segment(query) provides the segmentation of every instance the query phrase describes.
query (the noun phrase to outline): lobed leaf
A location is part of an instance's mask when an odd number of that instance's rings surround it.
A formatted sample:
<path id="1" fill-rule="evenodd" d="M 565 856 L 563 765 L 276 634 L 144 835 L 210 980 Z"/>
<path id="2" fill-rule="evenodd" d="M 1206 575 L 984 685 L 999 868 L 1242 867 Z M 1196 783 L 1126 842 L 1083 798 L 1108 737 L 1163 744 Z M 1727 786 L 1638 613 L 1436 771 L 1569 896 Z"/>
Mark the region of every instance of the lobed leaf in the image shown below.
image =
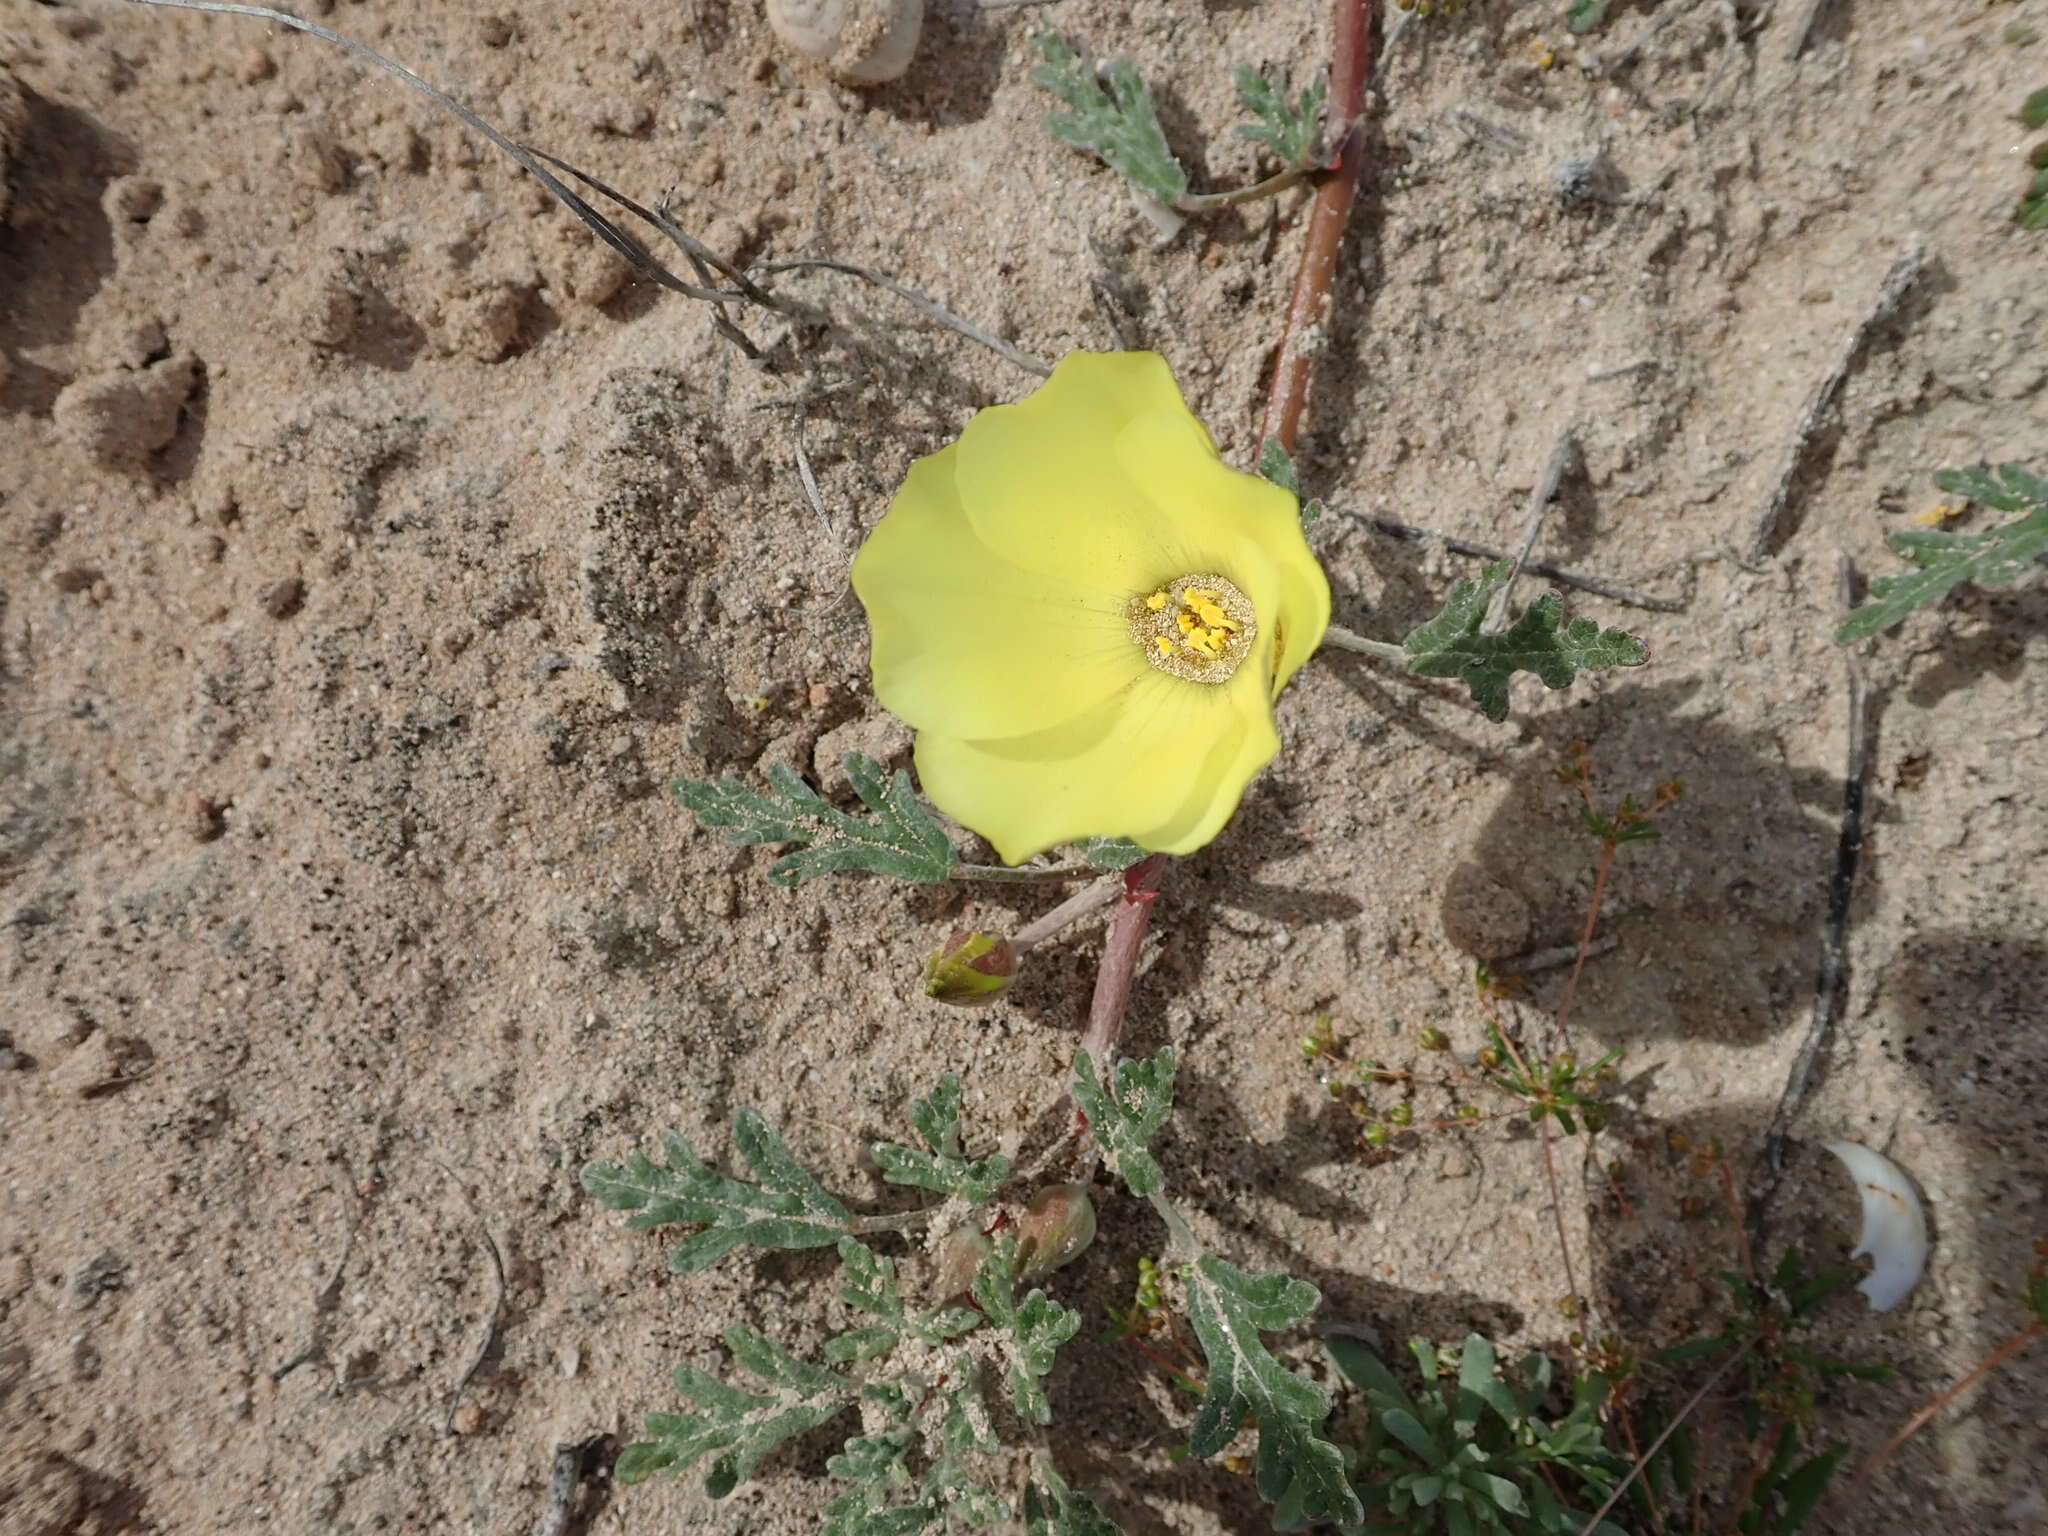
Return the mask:
<path id="1" fill-rule="evenodd" d="M 1909 560 L 1916 569 L 1872 582 L 1867 602 L 1852 612 L 1836 631 L 1835 640 L 1845 643 L 1874 635 L 1896 624 L 1918 608 L 1934 603 L 1964 581 L 1987 587 L 2011 586 L 2023 579 L 2048 552 L 2048 482 L 2016 464 L 1943 471 L 1935 476 L 1938 487 L 1996 510 L 2023 514 L 2005 525 L 1981 533 L 1959 534 L 1930 530 L 1907 530 L 1891 536 L 1891 550 Z"/>
<path id="2" fill-rule="evenodd" d="M 725 1498 L 775 1447 L 828 1421 L 854 1401 L 854 1383 L 834 1372 L 801 1360 L 755 1330 L 736 1326 L 727 1330 L 724 1338 L 737 1366 L 764 1381 L 771 1391 L 752 1392 L 733 1387 L 692 1366 L 677 1366 L 673 1377 L 677 1391 L 696 1405 L 696 1413 L 649 1415 L 646 1423 L 649 1439 L 624 1448 L 613 1472 L 621 1483 L 633 1483 L 658 1473 L 681 1474 L 708 1456 L 713 1458 L 703 1486 L 711 1499 Z"/>
<path id="3" fill-rule="evenodd" d="M 1305 526 L 1318 520 L 1325 509 L 1319 500 L 1303 500 L 1298 473 L 1291 457 L 1282 443 L 1276 438 L 1269 437 L 1263 441 L 1256 470 L 1260 476 L 1290 493 L 1298 502 L 1300 520 Z"/>
<path id="4" fill-rule="evenodd" d="M 794 1160 L 773 1130 L 756 1111 L 742 1108 L 735 1117 L 734 1137 L 738 1150 L 762 1182 L 754 1184 L 719 1174 L 700 1160 L 683 1137 L 671 1131 L 665 1138 L 665 1168 L 636 1152 L 623 1164 L 592 1161 L 581 1170 L 581 1184 L 607 1208 L 635 1211 L 628 1228 L 637 1232 L 684 1222 L 705 1228 L 672 1248 L 668 1266 L 675 1273 L 692 1273 L 709 1266 L 737 1246 L 748 1243 L 767 1248 L 802 1249 L 834 1245 L 845 1235 L 849 1220 L 847 1209 Z"/>
<path id="5" fill-rule="evenodd" d="M 844 813 L 820 796 L 787 763 L 775 762 L 768 767 L 769 793 L 758 793 L 729 776 L 715 782 L 678 779 L 670 786 L 678 801 L 706 825 L 719 830 L 735 844 L 773 843 L 801 845 L 773 862 L 765 875 L 770 884 L 788 888 L 824 874 L 853 871 L 876 873 L 917 884 L 946 881 L 956 861 L 949 839 L 917 796 L 907 772 L 888 775 L 872 757 L 850 752 L 843 760 L 849 780 L 870 818 Z"/>
<path id="6" fill-rule="evenodd" d="M 1025 1536 L 1121 1536 L 1120 1530 L 1088 1496 L 1071 1488 L 1048 1460 L 1040 1459 L 1032 1482 L 1027 1485 L 1023 1500 Z"/>
<path id="7" fill-rule="evenodd" d="M 999 1154 L 973 1161 L 963 1156 L 959 1131 L 960 1082 L 955 1074 L 947 1073 L 928 1097 L 914 1100 L 910 1112 L 911 1122 L 930 1152 L 881 1142 L 872 1146 L 872 1154 L 888 1182 L 927 1189 L 944 1195 L 961 1197 L 974 1206 L 985 1205 L 1008 1176 L 1010 1161 Z"/>
<path id="8" fill-rule="evenodd" d="M 1019 1416 L 1040 1425 L 1051 1422 L 1051 1408 L 1040 1380 L 1050 1369 L 1058 1349 L 1075 1335 L 1082 1321 L 1080 1313 L 1049 1298 L 1038 1288 L 1017 1299 L 1016 1241 L 1007 1240 L 994 1248 L 975 1276 L 971 1293 L 990 1323 L 1004 1334 L 1004 1344 L 1011 1363 L 1009 1382 L 1012 1404 Z"/>
<path id="9" fill-rule="evenodd" d="M 1190 1433 L 1190 1451 L 1197 1457 L 1213 1456 L 1235 1437 L 1248 1415 L 1257 1420 L 1256 1482 L 1263 1497 L 1275 1506 L 1275 1521 L 1283 1528 L 1315 1520 L 1357 1525 L 1364 1511 L 1347 1477 L 1342 1452 L 1318 1433 L 1330 1407 L 1326 1393 L 1313 1381 L 1288 1369 L 1266 1349 L 1258 1334 L 1296 1325 L 1311 1313 L 1321 1298 L 1313 1286 L 1283 1274 L 1253 1276 L 1214 1255 L 1204 1255 L 1183 1272 L 1188 1315 L 1207 1362 L 1207 1388 Z"/>
<path id="10" fill-rule="evenodd" d="M 1031 79 L 1058 97 L 1070 111 L 1046 117 L 1045 127 L 1056 139 L 1091 152 L 1152 199 L 1170 207 L 1186 195 L 1189 181 L 1167 144 L 1150 96 L 1130 60 L 1121 58 L 1108 63 L 1105 72 L 1108 90 L 1069 42 L 1050 31 L 1033 38 L 1044 62 L 1032 70 Z"/>
<path id="11" fill-rule="evenodd" d="M 1171 1046 L 1163 1046 L 1150 1061 L 1127 1059 L 1114 1061 L 1110 1086 L 1099 1081 L 1091 1054 L 1083 1050 L 1076 1053 L 1074 1095 L 1101 1148 L 1132 1194 L 1144 1199 L 1163 1188 L 1163 1171 L 1146 1147 L 1171 1111 L 1174 1059 Z"/>
<path id="12" fill-rule="evenodd" d="M 1316 162 L 1321 145 L 1323 112 L 1327 85 L 1321 79 L 1297 96 L 1291 95 L 1284 72 L 1276 81 L 1246 66 L 1238 66 L 1233 76 L 1242 104 L 1256 121 L 1236 126 L 1235 136 L 1264 144 L 1289 168 L 1304 168 Z"/>
<path id="13" fill-rule="evenodd" d="M 1508 681 L 1517 672 L 1532 672 L 1551 690 L 1570 686 L 1580 669 L 1640 665 L 1648 656 L 1641 641 L 1621 630 L 1604 630 L 1586 618 L 1561 624 L 1562 600 L 1555 592 L 1544 593 L 1512 626 L 1497 634 L 1481 633 L 1491 594 L 1506 581 L 1509 566 L 1500 563 L 1489 566 L 1479 580 L 1457 583 L 1441 611 L 1403 639 L 1409 670 L 1421 676 L 1458 679 L 1468 687 L 1476 703 L 1491 720 L 1504 720 L 1508 706 Z"/>

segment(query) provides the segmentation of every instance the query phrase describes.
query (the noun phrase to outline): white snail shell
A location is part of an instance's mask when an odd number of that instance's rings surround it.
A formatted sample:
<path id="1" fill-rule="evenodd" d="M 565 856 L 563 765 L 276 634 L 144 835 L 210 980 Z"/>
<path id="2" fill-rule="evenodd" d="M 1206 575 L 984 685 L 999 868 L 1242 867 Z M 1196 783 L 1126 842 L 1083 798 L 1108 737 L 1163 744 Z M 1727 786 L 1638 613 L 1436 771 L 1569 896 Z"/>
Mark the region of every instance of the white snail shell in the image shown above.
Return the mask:
<path id="1" fill-rule="evenodd" d="M 778 38 L 795 51 L 821 61 L 836 77 L 856 84 L 875 84 L 897 79 L 909 69 L 921 30 L 925 0 L 766 0 L 766 20 Z"/>

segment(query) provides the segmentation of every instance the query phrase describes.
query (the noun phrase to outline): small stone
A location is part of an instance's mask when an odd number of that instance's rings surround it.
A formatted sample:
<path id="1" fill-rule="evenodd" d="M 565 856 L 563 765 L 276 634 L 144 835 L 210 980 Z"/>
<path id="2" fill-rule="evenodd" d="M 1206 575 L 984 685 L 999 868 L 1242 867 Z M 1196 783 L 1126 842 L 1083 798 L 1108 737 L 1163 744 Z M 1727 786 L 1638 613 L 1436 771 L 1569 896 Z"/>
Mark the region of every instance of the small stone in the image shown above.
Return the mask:
<path id="1" fill-rule="evenodd" d="M 530 290 L 508 283 L 496 283 L 453 300 L 444 307 L 441 317 L 441 340 L 445 350 L 486 363 L 499 362 L 517 345 L 522 329 Z"/>
<path id="2" fill-rule="evenodd" d="M 912 744 L 909 729 L 891 716 L 877 716 L 848 722 L 824 733 L 817 742 L 812 758 L 819 785 L 828 794 L 843 793 L 849 786 L 842 759 L 851 752 L 861 752 L 874 759 L 886 769 L 905 765 Z"/>
<path id="3" fill-rule="evenodd" d="M 117 370 L 75 380 L 58 395 L 51 412 L 58 429 L 97 464 L 134 473 L 146 473 L 152 457 L 170 444 L 177 434 L 185 406 L 199 384 L 203 369 L 195 356 L 184 353 L 139 370 Z"/>
<path id="4" fill-rule="evenodd" d="M 1474 1170 L 1470 1155 L 1461 1148 L 1452 1147 L 1444 1150 L 1438 1160 L 1436 1171 L 1439 1177 L 1445 1179 L 1462 1179 L 1470 1176 Z"/>
<path id="5" fill-rule="evenodd" d="M 808 705 L 814 709 L 826 707 L 832 700 L 832 689 L 828 684 L 817 682 L 809 685 L 806 695 Z"/>
<path id="6" fill-rule="evenodd" d="M 516 29 L 513 22 L 503 15 L 491 14 L 480 18 L 478 25 L 479 36 L 484 46 L 495 49 L 505 47 L 516 37 Z"/>
<path id="7" fill-rule="evenodd" d="M 254 85 L 268 80 L 276 74 L 276 61 L 268 50 L 258 47 L 244 49 L 237 61 L 235 71 L 236 77 L 243 85 Z"/>
<path id="8" fill-rule="evenodd" d="M 333 136 L 321 130 L 308 128 L 295 135 L 290 144 L 290 156 L 294 178 L 300 185 L 322 194 L 333 195 L 345 190 L 351 182 L 352 168 L 349 157 Z"/>
<path id="9" fill-rule="evenodd" d="M 1525 899 L 1481 866 L 1468 860 L 1454 868 L 1447 881 L 1439 912 L 1446 938 L 1458 949 L 1477 958 L 1489 960 L 1505 958 L 1527 947 L 1533 917 Z"/>
<path id="10" fill-rule="evenodd" d="M 303 608 L 306 592 L 305 582 L 297 577 L 288 577 L 267 586 L 259 595 L 260 605 L 271 618 L 281 621 L 296 615 Z"/>
<path id="11" fill-rule="evenodd" d="M 225 831 L 225 808 L 218 803 L 198 793 L 187 793 L 180 803 L 180 819 L 186 832 L 196 843 L 208 843 L 219 839 Z"/>
<path id="12" fill-rule="evenodd" d="M 123 1074 L 108 1036 L 103 1032 L 94 1032 L 52 1068 L 45 1079 L 53 1090 L 67 1096 L 83 1099 L 93 1097 L 122 1080 Z"/>
<path id="13" fill-rule="evenodd" d="M 466 1436 L 476 1434 L 485 1427 L 486 1417 L 484 1409 L 473 1400 L 466 1400 L 457 1407 L 451 1419 L 451 1427 L 456 1434 Z"/>

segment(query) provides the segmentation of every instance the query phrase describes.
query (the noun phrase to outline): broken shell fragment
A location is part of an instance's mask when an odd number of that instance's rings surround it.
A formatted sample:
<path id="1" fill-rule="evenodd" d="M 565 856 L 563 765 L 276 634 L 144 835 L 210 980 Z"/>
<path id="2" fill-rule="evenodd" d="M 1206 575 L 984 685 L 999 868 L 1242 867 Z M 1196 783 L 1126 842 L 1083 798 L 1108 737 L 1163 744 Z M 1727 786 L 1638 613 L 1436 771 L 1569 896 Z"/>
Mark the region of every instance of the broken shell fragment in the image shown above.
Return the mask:
<path id="1" fill-rule="evenodd" d="M 920 36 L 925 0 L 766 0 L 766 19 L 778 39 L 797 52 L 822 62 L 835 77 L 853 84 L 878 84 L 899 78 L 908 70 Z"/>
<path id="2" fill-rule="evenodd" d="M 1856 1142 L 1834 1141 L 1825 1144 L 1854 1178 L 1862 1205 L 1862 1229 L 1851 1257 L 1870 1256 L 1874 1262 L 1871 1272 L 1857 1285 L 1874 1311 L 1885 1312 L 1898 1305 L 1920 1280 L 1930 1246 L 1925 1212 L 1910 1177 L 1890 1159 Z"/>

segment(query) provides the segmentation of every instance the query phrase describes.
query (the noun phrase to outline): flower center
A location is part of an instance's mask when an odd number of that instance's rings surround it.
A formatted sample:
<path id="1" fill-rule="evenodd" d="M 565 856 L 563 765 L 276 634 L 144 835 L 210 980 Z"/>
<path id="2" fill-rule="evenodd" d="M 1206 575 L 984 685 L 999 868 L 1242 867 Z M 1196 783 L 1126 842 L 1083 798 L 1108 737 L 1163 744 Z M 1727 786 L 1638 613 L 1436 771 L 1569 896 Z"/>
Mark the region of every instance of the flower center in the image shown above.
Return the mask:
<path id="1" fill-rule="evenodd" d="M 1174 676 L 1194 682 L 1223 683 L 1233 675 L 1249 651 L 1258 628 L 1253 606 L 1233 583 L 1214 573 L 1197 573 L 1179 577 L 1148 594 L 1132 597 L 1126 609 L 1128 633 L 1152 665 Z"/>

